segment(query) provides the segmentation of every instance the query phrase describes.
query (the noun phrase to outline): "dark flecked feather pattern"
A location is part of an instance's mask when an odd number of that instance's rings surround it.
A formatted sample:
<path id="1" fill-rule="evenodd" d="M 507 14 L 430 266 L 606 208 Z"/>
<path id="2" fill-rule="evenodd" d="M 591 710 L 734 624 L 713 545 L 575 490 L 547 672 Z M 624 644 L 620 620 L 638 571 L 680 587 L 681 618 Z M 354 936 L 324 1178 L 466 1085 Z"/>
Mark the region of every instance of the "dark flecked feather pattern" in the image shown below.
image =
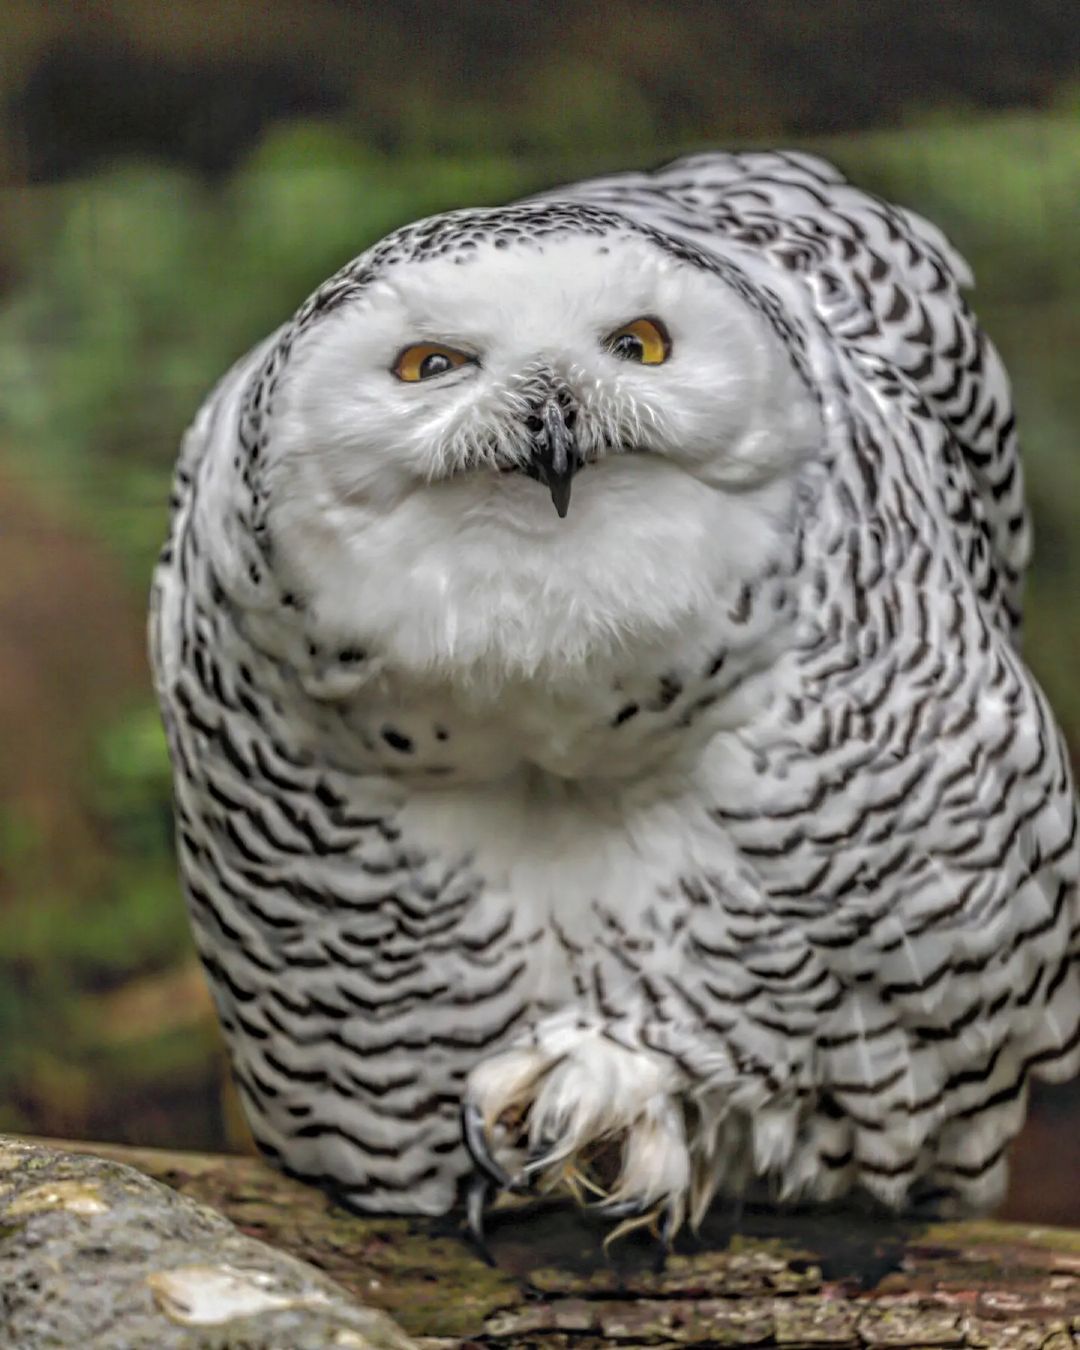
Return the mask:
<path id="1" fill-rule="evenodd" d="M 999 359 L 966 303 L 967 268 L 933 225 L 852 187 L 829 165 L 796 153 L 696 155 L 655 171 L 581 183 L 499 211 L 457 212 L 398 231 L 330 279 L 275 336 L 221 381 L 188 434 L 177 469 L 171 532 L 155 581 L 150 641 L 175 772 L 178 855 L 191 916 L 255 1139 L 271 1159 L 361 1209 L 439 1213 L 451 1207 L 471 1167 L 458 1122 L 470 1071 L 508 1046 L 544 1050 L 545 1020 L 569 1009 L 627 1054 L 665 1065 L 699 1191 L 738 1194 L 763 1181 L 778 1196 L 830 1200 L 859 1189 L 890 1205 L 978 1211 L 1000 1198 L 1031 1075 L 1062 1079 L 1080 1064 L 1080 865 L 1076 799 L 1060 732 L 1018 649 L 1021 591 L 1031 540 L 1008 384 Z M 691 736 L 759 670 L 762 647 L 797 614 L 796 682 L 724 746 L 756 787 L 698 803 L 716 839 L 716 866 L 677 857 L 649 903 L 630 915 L 597 887 L 577 928 L 507 896 L 503 879 L 485 873 L 471 839 L 436 853 L 409 839 L 409 799 L 450 771 L 466 728 L 405 706 L 394 721 L 363 703 L 313 699 L 309 681 L 360 672 L 380 654 L 320 630 L 317 600 L 280 577 L 267 513 L 276 394 L 298 344 L 382 275 L 428 257 L 465 257 L 482 242 L 513 250 L 565 235 L 644 237 L 687 266 L 711 271 L 766 319 L 833 426 L 784 561 L 717 600 L 717 643 L 708 660 L 675 651 L 663 680 L 630 672 L 598 707 L 594 732 L 617 753 L 623 737 Z M 555 962 L 563 974 L 555 997 L 537 979 Z M 238 486 L 226 509 L 214 483 L 229 474 Z M 221 575 L 223 540 L 237 568 Z"/>

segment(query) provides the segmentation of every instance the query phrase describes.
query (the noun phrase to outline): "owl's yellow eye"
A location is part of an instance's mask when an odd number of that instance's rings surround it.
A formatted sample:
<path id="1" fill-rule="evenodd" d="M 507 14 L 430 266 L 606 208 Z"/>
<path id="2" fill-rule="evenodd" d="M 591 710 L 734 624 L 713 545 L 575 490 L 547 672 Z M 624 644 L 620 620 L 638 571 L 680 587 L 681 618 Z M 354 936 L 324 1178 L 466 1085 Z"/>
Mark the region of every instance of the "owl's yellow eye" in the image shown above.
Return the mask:
<path id="1" fill-rule="evenodd" d="M 394 374 L 404 382 L 417 382 L 436 377 L 476 359 L 455 349 L 438 344 L 428 343 L 418 343 L 406 347 L 398 356 L 392 368 Z"/>
<path id="2" fill-rule="evenodd" d="M 658 365 L 667 360 L 671 351 L 671 342 L 666 330 L 659 320 L 648 318 L 640 318 L 617 329 L 605 339 L 605 345 L 612 354 L 622 359 L 649 365 Z"/>

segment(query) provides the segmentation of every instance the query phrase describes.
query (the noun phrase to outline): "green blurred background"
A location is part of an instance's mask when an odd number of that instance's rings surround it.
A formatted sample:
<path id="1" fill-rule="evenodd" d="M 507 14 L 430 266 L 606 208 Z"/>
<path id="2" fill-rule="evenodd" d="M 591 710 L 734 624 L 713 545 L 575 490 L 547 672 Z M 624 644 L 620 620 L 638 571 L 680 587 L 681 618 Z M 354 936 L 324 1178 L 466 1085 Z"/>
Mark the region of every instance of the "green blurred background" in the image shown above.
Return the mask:
<path id="1" fill-rule="evenodd" d="M 912 205 L 942 224 L 976 268 L 978 309 L 1014 375 L 1037 525 L 1038 559 L 1029 593 L 1028 653 L 1076 748 L 1080 746 L 1080 632 L 1076 594 L 1080 573 L 1080 29 L 1073 4 L 1053 0 L 829 0 L 624 0 L 618 5 L 457 0 L 452 4 L 137 0 L 92 6 L 4 0 L 0 85 L 0 1129 L 200 1148 L 245 1147 L 207 998 L 189 941 L 171 855 L 168 769 L 143 657 L 143 608 L 177 440 L 209 385 L 244 348 L 278 324 L 320 279 L 396 224 L 445 207 L 496 202 L 559 181 L 711 146 L 798 144 L 826 153 L 864 185 Z M 1042 1091 L 1016 1154 L 1010 1215 L 1080 1224 L 1080 1095 Z"/>

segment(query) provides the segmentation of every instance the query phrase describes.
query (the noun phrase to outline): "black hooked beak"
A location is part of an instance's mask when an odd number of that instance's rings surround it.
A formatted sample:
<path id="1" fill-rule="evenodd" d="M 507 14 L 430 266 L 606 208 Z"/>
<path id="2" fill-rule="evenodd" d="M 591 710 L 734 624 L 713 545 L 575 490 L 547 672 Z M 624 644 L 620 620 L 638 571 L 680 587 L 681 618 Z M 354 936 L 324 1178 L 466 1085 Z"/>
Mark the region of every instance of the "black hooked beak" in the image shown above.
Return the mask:
<path id="1" fill-rule="evenodd" d="M 524 472 L 548 487 L 555 508 L 560 518 L 566 518 L 570 499 L 572 478 L 583 463 L 573 431 L 576 414 L 574 405 L 565 406 L 553 393 L 536 411 L 527 424 L 532 435 L 531 455 Z"/>

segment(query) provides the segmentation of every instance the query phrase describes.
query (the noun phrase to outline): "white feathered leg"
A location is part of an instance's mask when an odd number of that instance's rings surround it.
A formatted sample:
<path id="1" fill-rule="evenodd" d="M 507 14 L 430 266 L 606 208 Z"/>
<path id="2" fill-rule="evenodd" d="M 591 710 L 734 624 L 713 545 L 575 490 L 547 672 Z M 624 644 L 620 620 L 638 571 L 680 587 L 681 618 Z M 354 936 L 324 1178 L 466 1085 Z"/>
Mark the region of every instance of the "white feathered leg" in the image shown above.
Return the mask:
<path id="1" fill-rule="evenodd" d="M 646 1222 L 663 1214 L 667 1230 L 676 1231 L 690 1211 L 694 1171 L 687 1131 L 686 1081 L 672 1058 L 626 1043 L 600 1021 L 566 1011 L 544 1020 L 512 1047 L 480 1063 L 468 1077 L 465 1100 L 466 1137 L 479 1167 L 505 1184 L 548 1191 L 565 1188 L 580 1200 L 592 1200 L 611 1216 Z"/>

